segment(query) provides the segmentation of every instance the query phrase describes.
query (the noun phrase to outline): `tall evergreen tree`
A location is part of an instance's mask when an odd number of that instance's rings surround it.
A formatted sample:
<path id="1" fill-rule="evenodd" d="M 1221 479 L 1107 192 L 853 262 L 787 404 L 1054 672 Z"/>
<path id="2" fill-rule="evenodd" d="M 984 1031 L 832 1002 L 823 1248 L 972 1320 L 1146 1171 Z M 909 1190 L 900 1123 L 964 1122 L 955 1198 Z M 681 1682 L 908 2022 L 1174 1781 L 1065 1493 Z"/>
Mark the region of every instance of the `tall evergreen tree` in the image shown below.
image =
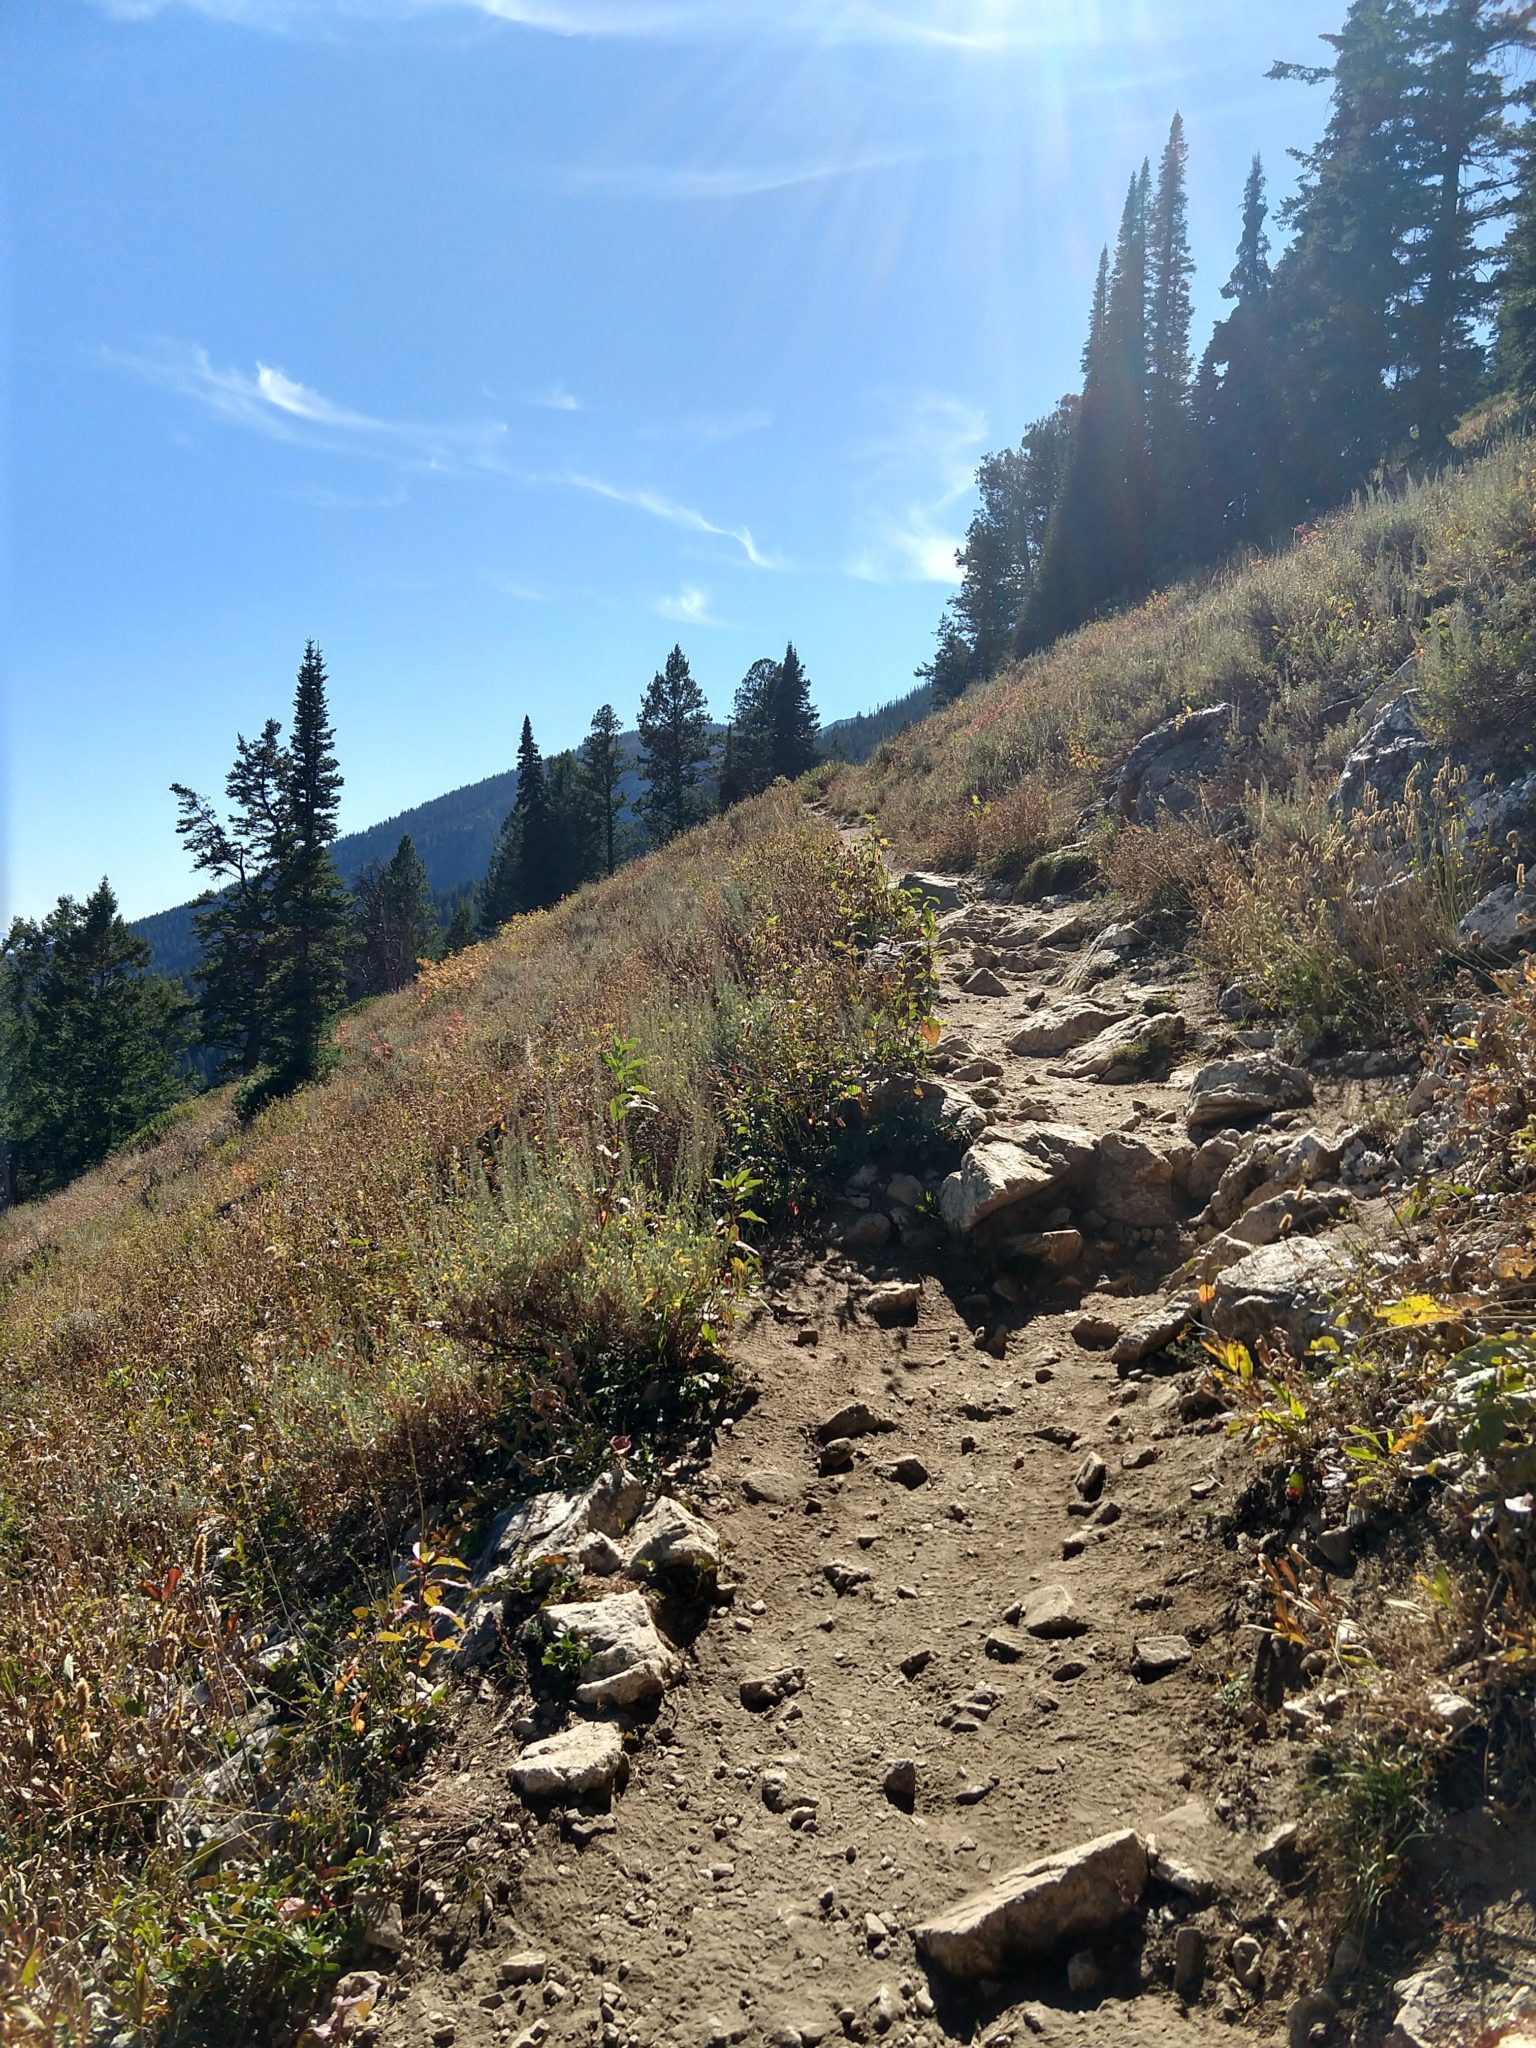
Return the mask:
<path id="1" fill-rule="evenodd" d="M 111 886 L 105 879 L 82 905 L 65 896 L 43 922 L 16 919 L 0 951 L 0 1161 L 0 1202 L 43 1194 L 93 1165 L 188 1092 L 183 1067 L 192 1009 L 178 985 L 147 972 L 151 949 L 124 924 Z"/>
<path id="2" fill-rule="evenodd" d="M 522 821 L 514 805 L 507 813 L 494 844 L 487 871 L 477 894 L 477 920 L 481 937 L 491 937 L 504 925 L 520 914 L 524 907 L 521 892 Z"/>
<path id="3" fill-rule="evenodd" d="M 710 730 L 706 701 L 679 646 L 673 646 L 662 672 L 655 675 L 643 698 L 638 721 L 641 744 L 640 774 L 644 785 L 639 805 L 653 844 L 660 845 L 700 821 L 706 809 L 701 789 L 702 770 L 710 755 Z"/>
<path id="4" fill-rule="evenodd" d="M 420 960 L 439 958 L 443 950 L 443 935 L 426 870 L 409 834 L 405 834 L 388 864 L 381 869 L 374 865 L 360 877 L 354 893 L 357 934 L 358 993 L 374 995 L 400 990 L 414 980 Z"/>
<path id="5" fill-rule="evenodd" d="M 351 939 L 351 904 L 329 850 L 336 836 L 341 781 L 326 697 L 327 677 L 319 648 L 310 640 L 297 677 L 291 735 L 284 759 L 283 794 L 287 826 L 274 880 L 278 943 L 274 954 L 270 1046 L 279 1086 L 297 1085 L 314 1079 L 322 1067 L 325 1035 L 345 1001 L 348 953 Z"/>
<path id="6" fill-rule="evenodd" d="M 223 1056 L 217 1072 L 223 1077 L 253 1074 L 268 1058 L 273 1039 L 273 997 L 280 947 L 278 879 L 291 834 L 287 800 L 287 760 L 278 720 L 268 720 L 255 740 L 237 737 L 235 760 L 224 785 L 232 809 L 226 822 L 209 803 L 183 784 L 171 785 L 180 809 L 176 828 L 197 868 L 217 885 L 200 896 L 192 924 L 202 952 L 195 976 L 200 992 L 199 1036 L 204 1044 Z"/>
<path id="7" fill-rule="evenodd" d="M 1268 541 L 1283 523 L 1290 502 L 1286 484 L 1288 434 L 1273 317 L 1266 181 L 1261 158 L 1255 155 L 1244 188 L 1241 232 L 1234 268 L 1221 292 L 1233 310 L 1215 327 L 1196 382 L 1195 413 L 1202 444 L 1202 472 L 1210 498 L 1201 534 L 1202 546 L 1211 551 L 1244 539 Z"/>
<path id="8" fill-rule="evenodd" d="M 731 786 L 735 792 L 734 801 L 764 792 L 774 777 L 773 702 L 778 666 L 771 658 L 760 658 L 751 664 L 736 690 L 730 732 Z M 722 789 L 722 808 L 727 800 Z"/>
<path id="9" fill-rule="evenodd" d="M 544 878 L 550 904 L 557 902 L 606 871 L 601 819 L 589 776 L 577 754 L 566 750 L 545 764 L 545 807 L 547 846 L 544 862 Z"/>
<path id="10" fill-rule="evenodd" d="M 793 780 L 808 771 L 819 759 L 820 720 L 811 701 L 809 680 L 795 646 L 789 642 L 783 660 L 776 665 L 769 693 L 769 717 L 772 776 Z"/>
<path id="11" fill-rule="evenodd" d="M 1506 208 L 1506 92 L 1499 61 L 1513 47 L 1532 47 L 1536 9 L 1508 7 L 1499 0 L 1428 0 L 1419 10 L 1417 60 L 1420 88 L 1413 107 L 1422 185 L 1422 216 L 1408 254 L 1411 279 L 1406 317 L 1407 363 L 1405 406 L 1421 455 L 1437 456 L 1449 447 L 1449 431 L 1478 391 L 1486 364 L 1480 333 L 1495 291 L 1486 265 L 1485 230 Z"/>
<path id="12" fill-rule="evenodd" d="M 455 905 L 444 935 L 443 950 L 446 957 L 462 952 L 474 943 L 476 938 L 476 917 L 473 897 L 466 895 L 459 898 Z"/>
<path id="13" fill-rule="evenodd" d="M 1291 431 L 1287 482 L 1291 516 L 1339 503 L 1402 439 L 1406 423 L 1397 390 L 1410 352 L 1405 320 L 1409 283 L 1405 249 L 1422 218 L 1419 146 L 1411 113 L 1422 84 L 1415 65 L 1420 25 L 1413 0 L 1352 0 L 1343 29 L 1324 38 L 1336 53 L 1331 66 L 1275 65 L 1270 77 L 1332 84 L 1329 121 L 1317 146 L 1298 155 L 1302 168 L 1298 190 L 1281 211 L 1295 236 L 1275 274 L 1277 333 Z"/>
<path id="14" fill-rule="evenodd" d="M 915 670 L 916 677 L 930 687 L 934 709 L 941 708 L 959 698 L 976 678 L 973 652 L 958 623 L 952 605 L 946 606 L 936 633 L 936 647 L 930 659 Z"/>
<path id="15" fill-rule="evenodd" d="M 717 796 L 719 809 L 724 812 L 744 800 L 749 794 L 743 771 L 742 755 L 737 744 L 735 725 L 727 724 L 723 737 L 719 764 Z"/>
<path id="16" fill-rule="evenodd" d="M 518 910 L 525 912 L 550 906 L 560 894 L 553 866 L 550 838 L 550 810 L 546 768 L 532 730 L 530 717 L 524 716 L 517 756 L 517 789 L 513 808 L 517 821 L 517 860 L 515 886 Z"/>
<path id="17" fill-rule="evenodd" d="M 620 786 L 624 766 L 619 744 L 621 729 L 618 718 L 611 705 L 603 705 L 594 715 L 587 735 L 581 746 L 581 758 L 595 801 L 603 850 L 604 870 L 609 876 L 615 872 L 617 826 L 623 803 Z"/>
<path id="18" fill-rule="evenodd" d="M 1508 232 L 1502 248 L 1498 281 L 1497 327 L 1494 366 L 1499 389 L 1524 397 L 1536 393 L 1536 118 L 1528 118 L 1518 135 L 1515 158 L 1516 182 Z"/>
<path id="19" fill-rule="evenodd" d="M 226 1054 L 223 1071 L 248 1074 L 265 1067 L 276 1090 L 296 1086 L 319 1074 L 328 1026 L 345 1002 L 352 904 L 330 856 L 342 783 L 329 719 L 323 658 L 311 640 L 299 670 L 290 741 L 284 746 L 278 721 L 268 721 L 255 742 L 240 738 L 225 788 L 233 809 L 227 821 L 187 786 L 172 785 L 180 806 L 177 829 L 199 869 L 221 885 L 203 896 L 195 924 L 205 951 L 197 974 L 202 988 L 203 1041 Z"/>
<path id="20" fill-rule="evenodd" d="M 1190 403 L 1192 378 L 1190 281 L 1194 268 L 1188 243 L 1187 146 L 1182 118 L 1175 113 L 1161 165 L 1148 223 L 1148 352 L 1146 434 L 1152 521 L 1149 555 L 1157 580 L 1165 580 L 1187 561 L 1196 538 L 1195 481 Z"/>

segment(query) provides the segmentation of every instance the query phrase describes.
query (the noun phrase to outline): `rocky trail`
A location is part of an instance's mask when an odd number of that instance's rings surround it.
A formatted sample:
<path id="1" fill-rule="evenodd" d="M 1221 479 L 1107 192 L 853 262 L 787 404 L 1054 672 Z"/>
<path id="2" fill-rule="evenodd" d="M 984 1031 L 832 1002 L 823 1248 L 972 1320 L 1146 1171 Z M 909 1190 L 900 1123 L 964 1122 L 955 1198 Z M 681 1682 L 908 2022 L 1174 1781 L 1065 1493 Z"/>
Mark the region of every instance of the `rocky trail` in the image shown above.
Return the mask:
<path id="1" fill-rule="evenodd" d="M 573 1652 L 575 1696 L 537 1699 L 498 1662 L 468 1676 L 462 1717 L 393 1825 L 404 1912 L 381 1912 L 369 1976 L 345 1982 L 329 2035 L 417 2048 L 646 2048 L 840 2041 L 1114 2044 L 1324 2040 L 1332 2010 L 1294 1935 L 1294 1891 L 1267 1836 L 1296 1811 L 1286 1742 L 1260 1746 L 1213 1702 L 1222 1683 L 1255 1665 L 1241 1504 L 1254 1462 L 1224 1431 L 1195 1340 L 1170 1350 L 1195 1315 L 1237 1335 L 1279 1310 L 1297 1326 L 1350 1239 L 1380 1231 L 1390 1162 L 1357 1133 L 1364 1083 L 1296 1074 L 1168 957 L 1081 902 L 1024 911 L 949 878 L 924 878 L 940 909 L 942 1044 L 920 1109 L 954 1134 L 943 1169 L 892 1153 L 855 1176 L 819 1250 L 770 1260 L 757 1309 L 732 1346 L 740 1369 L 733 1410 L 644 1520 L 621 1471 L 581 1500 L 549 1500 L 496 1531 L 465 1659 L 496 1648 L 509 1562 L 537 1589 L 541 1563 L 575 1556 L 581 1576 L 535 1627 Z M 683 1594 L 719 1551 L 718 1595 L 690 1614 Z M 372 2012 L 355 2036 L 340 2025 L 347 1996 Z M 1020 1868 L 1062 1851 L 1067 1865 L 1020 1880 Z M 640 1584 L 661 1597 L 659 1635 Z"/>

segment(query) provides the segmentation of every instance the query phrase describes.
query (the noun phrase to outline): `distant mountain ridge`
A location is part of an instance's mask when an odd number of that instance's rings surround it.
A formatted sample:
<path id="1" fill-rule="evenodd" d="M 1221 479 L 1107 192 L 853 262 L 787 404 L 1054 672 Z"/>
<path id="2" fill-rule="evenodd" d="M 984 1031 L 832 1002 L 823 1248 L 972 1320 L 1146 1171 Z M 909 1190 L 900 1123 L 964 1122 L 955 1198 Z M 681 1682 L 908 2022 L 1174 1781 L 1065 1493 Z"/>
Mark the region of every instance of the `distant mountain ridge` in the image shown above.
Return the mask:
<path id="1" fill-rule="evenodd" d="M 338 837 L 331 851 L 342 880 L 351 888 L 371 863 L 385 864 L 393 855 L 403 834 L 409 834 L 426 868 L 433 894 L 443 910 L 484 878 L 497 835 L 517 795 L 517 770 L 512 768 L 428 800 L 366 828 Z M 181 979 L 191 976 L 200 952 L 194 929 L 195 904 L 187 902 L 134 921 L 131 928 L 150 945 L 154 971 Z M 872 714 L 836 721 L 822 730 L 827 750 L 853 762 L 862 761 L 877 742 L 927 711 L 926 691 L 918 691 Z M 623 733 L 618 744 L 627 765 L 620 785 L 628 815 L 638 794 L 639 734 Z"/>

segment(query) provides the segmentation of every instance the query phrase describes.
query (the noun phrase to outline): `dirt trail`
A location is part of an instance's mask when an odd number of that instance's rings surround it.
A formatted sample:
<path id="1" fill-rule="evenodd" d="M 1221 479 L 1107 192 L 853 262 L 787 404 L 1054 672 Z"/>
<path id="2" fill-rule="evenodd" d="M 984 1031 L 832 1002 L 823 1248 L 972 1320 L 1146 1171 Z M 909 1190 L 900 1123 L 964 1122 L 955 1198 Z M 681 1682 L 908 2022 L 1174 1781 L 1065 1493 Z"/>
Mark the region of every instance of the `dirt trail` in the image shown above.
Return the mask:
<path id="1" fill-rule="evenodd" d="M 487 1684 L 396 1824 L 397 1849 L 435 1875 L 442 1909 L 421 1914 L 379 2017 L 382 2042 L 610 2048 L 882 2038 L 897 2048 L 948 2041 L 1185 2044 L 1230 2040 L 1232 2019 L 1269 2041 L 1282 2008 L 1239 1998 L 1223 1956 L 1243 1924 L 1225 1904 L 1205 1914 L 1212 1955 L 1204 1999 L 1175 1999 L 1169 1963 L 1181 1902 L 1157 1904 L 1133 1937 L 1096 1948 L 1105 1986 L 1073 1992 L 1061 1965 L 962 2000 L 920 1967 L 907 1928 L 1021 1862 L 1127 1825 L 1160 1836 L 1251 1910 L 1266 1887 L 1252 1865 L 1256 1816 L 1222 1802 L 1212 1688 L 1252 1651 L 1223 1621 L 1240 1568 L 1214 1526 L 1243 1475 L 1225 1440 L 1179 1423 L 1173 1379 L 1114 1366 L 1071 1334 L 1096 1309 L 1123 1325 L 1162 1296 L 1150 1249 L 1109 1294 L 1033 1290 L 1023 1303 L 979 1302 L 975 1279 L 937 1231 L 916 1228 L 883 1250 L 776 1263 L 764 1277 L 764 1305 L 735 1347 L 749 1403 L 717 1438 L 711 1462 L 678 1489 L 722 1534 L 733 1594 L 692 1646 L 686 1675 L 638 1746 L 628 1788 L 598 1826 L 531 1821 L 506 1789 L 515 1743 L 504 1697 Z M 1017 931 L 1026 914 L 982 902 L 942 961 L 940 1015 L 981 1061 L 998 1064 L 991 1134 L 1007 1136 L 1039 1118 L 1182 1138 L 1190 1067 L 1216 1020 L 1193 982 L 1174 990 L 1191 1032 L 1185 1066 L 1162 1081 L 1115 1085 L 1070 1078 L 1005 1049 L 1035 1007 L 1081 967 L 1085 940 L 1039 946 L 1040 915 L 993 998 L 960 992 L 975 970 L 971 933 Z M 894 1427 L 856 1442 L 851 1470 L 820 1474 L 817 1425 L 854 1397 Z M 1084 1633 L 1040 1641 L 1004 1616 L 1046 1586 L 1066 1590 Z M 917 1326 L 884 1330 L 860 1307 L 874 1281 L 922 1279 Z M 1178 965 L 1137 952 L 1094 991 L 1128 1003 L 1178 980 Z M 1194 1661 L 1151 1683 L 1132 1675 L 1134 1641 L 1182 1634 Z M 743 1707 L 742 1683 L 784 1670 L 804 1674 L 800 1688 L 764 1712 Z M 911 1813 L 886 1795 L 886 1773 L 902 1759 L 917 1764 Z M 1074 1478 L 1090 1451 L 1108 1466 L 1102 1495 L 1083 1501 Z M 540 1981 L 504 1983 L 516 1952 L 547 1958 Z M 488 1900 L 479 1917 L 451 1897 L 466 1872 Z M 826 1572 L 837 1563 L 867 1577 L 840 1594 Z M 977 1347 L 977 1323 L 1003 1342 L 1004 1357 Z"/>

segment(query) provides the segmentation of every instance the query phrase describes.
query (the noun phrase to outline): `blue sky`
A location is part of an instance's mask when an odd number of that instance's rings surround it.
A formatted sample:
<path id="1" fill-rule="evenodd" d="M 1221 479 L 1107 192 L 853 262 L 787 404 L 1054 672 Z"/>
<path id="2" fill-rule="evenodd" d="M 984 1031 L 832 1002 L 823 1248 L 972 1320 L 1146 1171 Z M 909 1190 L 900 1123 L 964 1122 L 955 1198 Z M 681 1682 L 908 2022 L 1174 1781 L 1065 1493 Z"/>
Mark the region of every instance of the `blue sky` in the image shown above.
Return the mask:
<path id="1" fill-rule="evenodd" d="M 796 639 L 827 719 L 870 707 L 909 688 L 950 584 L 978 457 L 1008 442 L 1073 383 L 1098 250 L 1113 228 L 1128 175 L 1181 108 L 1190 132 L 1200 342 L 1231 262 L 1247 160 L 1261 148 L 1279 192 L 1324 118 L 1323 95 L 1264 81 L 1274 56 L 1314 57 L 1344 0 L 6 0 L 0 12 L 0 100 L 8 253 L 4 282 L 6 671 L 3 909 L 33 915 L 109 873 L 130 916 L 191 894 L 167 783 L 218 789 L 237 733 L 287 710 L 304 639 L 320 641 L 331 673 L 349 829 L 509 766 L 525 712 L 547 751 L 576 741 L 603 700 L 631 722 L 643 686 L 678 638 L 719 713 L 751 660 Z"/>

